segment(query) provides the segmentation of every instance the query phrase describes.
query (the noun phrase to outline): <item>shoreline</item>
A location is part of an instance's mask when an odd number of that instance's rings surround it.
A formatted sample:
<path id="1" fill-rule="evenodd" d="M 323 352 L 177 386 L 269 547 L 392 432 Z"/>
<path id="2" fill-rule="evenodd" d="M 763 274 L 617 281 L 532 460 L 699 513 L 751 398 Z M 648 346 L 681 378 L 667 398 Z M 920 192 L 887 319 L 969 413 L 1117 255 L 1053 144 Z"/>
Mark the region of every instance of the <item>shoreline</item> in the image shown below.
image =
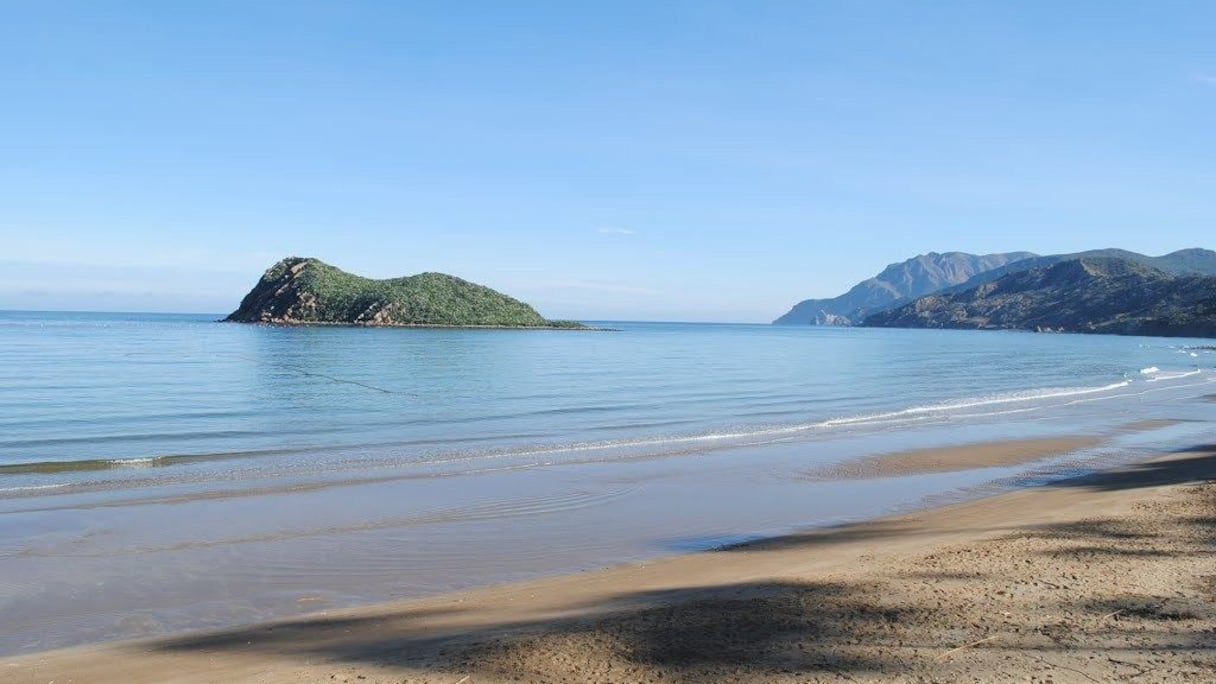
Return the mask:
<path id="1" fill-rule="evenodd" d="M 922 511 L 774 537 L 707 552 L 696 552 L 582 573 L 277 620 L 236 629 L 76 647 L 3 658 L 0 681 L 252 681 L 265 682 L 338 681 L 447 682 L 548 681 L 889 681 L 897 675 L 966 679 L 1020 652 L 1061 661 L 1055 681 L 1106 681 L 1119 666 L 1106 661 L 1089 666 L 1087 637 L 1111 642 L 1113 618 L 1099 619 L 1096 637 L 1073 624 L 1059 627 L 1060 607 L 1051 608 L 1054 621 L 1005 633 L 995 629 L 1021 613 L 982 608 L 978 596 L 1004 606 L 1018 594 L 1043 611 L 1043 595 L 1075 583 L 1091 594 L 1116 585 L 1152 564 L 1149 576 L 1199 579 L 1199 589 L 1175 586 L 1174 593 L 1199 592 L 1215 577 L 1212 530 L 1216 484 L 1191 485 L 1216 478 L 1216 446 L 1208 445 L 1081 477 Z M 1107 598 L 1078 608 L 1090 622 L 1109 614 L 1148 622 L 1163 639 L 1176 632 L 1210 650 L 1216 637 L 1195 633 L 1192 622 L 1212 617 L 1187 599 L 1165 595 L 1163 586 L 1138 599 L 1123 588 L 1126 606 Z M 1140 537 L 1115 528 L 1141 519 L 1160 525 L 1162 517 L 1196 522 L 1189 539 L 1170 541 L 1209 549 L 1171 555 L 1159 539 L 1135 549 Z M 1056 552 L 1046 547 L 1060 539 L 1036 538 L 1047 530 L 1069 543 L 1085 537 L 1085 563 L 1064 563 L 1065 572 L 1025 569 Z M 1170 650 L 1171 681 L 1188 681 L 1187 667 L 1196 668 L 1195 682 L 1216 677 L 1216 663 L 1196 648 Z M 1115 660 L 1146 668 L 1162 672 L 1160 643 L 1153 649 L 1119 647 Z M 906 629 L 937 636 L 913 647 L 873 643 Z M 1198 510 L 1199 515 L 1177 515 L 1167 510 L 1171 501 Z M 1166 612 L 1171 633 L 1153 622 L 1153 611 Z M 919 566 L 936 566 L 937 577 L 907 574 Z M 931 616 L 953 614 L 956 627 L 937 625 Z M 1004 652 L 998 643 L 1030 638 L 1032 642 Z M 1010 566 L 985 580 L 993 558 Z M 996 582 L 1002 589 L 976 593 L 983 582 Z M 1028 672 L 1026 664 L 1016 671 L 1020 682 Z M 1081 568 L 1094 576 L 1077 580 Z M 1106 567 L 1117 561 L 1136 567 Z"/>
<path id="2" fill-rule="evenodd" d="M 240 320 L 227 317 L 213 321 L 218 323 L 287 328 L 386 328 L 453 330 L 553 330 L 595 332 L 619 332 L 619 329 L 592 326 L 576 321 L 553 321 L 545 325 L 440 324 L 424 323 L 398 323 L 331 321 L 303 321 L 282 319 L 270 320 Z"/>
<path id="3" fill-rule="evenodd" d="M 172 489 L 89 491 L 14 498 L 4 508 L 26 531 L 0 564 L 8 584 L 0 658 L 76 646 L 238 627 L 328 610 L 355 608 L 653 560 L 814 528 L 920 510 L 1021 486 L 1019 477 L 1046 478 L 1051 473 L 1127 461 L 1120 444 L 1142 455 L 1142 443 L 1185 446 L 1170 429 L 1187 425 L 1161 420 L 1126 422 L 1094 435 L 1056 430 L 1054 436 L 1012 438 L 1002 432 L 971 435 L 981 441 L 960 443 L 952 430 L 949 444 L 925 450 L 925 435 L 904 434 L 905 449 L 881 453 L 899 463 L 898 476 L 832 481 L 807 476 L 807 445 L 798 443 L 746 453 L 707 450 L 689 457 L 620 459 L 438 477 L 389 472 L 266 483 L 254 480 Z M 872 452 L 869 444 L 829 450 L 846 463 Z M 85 529 L 60 531 L 79 520 Z"/>

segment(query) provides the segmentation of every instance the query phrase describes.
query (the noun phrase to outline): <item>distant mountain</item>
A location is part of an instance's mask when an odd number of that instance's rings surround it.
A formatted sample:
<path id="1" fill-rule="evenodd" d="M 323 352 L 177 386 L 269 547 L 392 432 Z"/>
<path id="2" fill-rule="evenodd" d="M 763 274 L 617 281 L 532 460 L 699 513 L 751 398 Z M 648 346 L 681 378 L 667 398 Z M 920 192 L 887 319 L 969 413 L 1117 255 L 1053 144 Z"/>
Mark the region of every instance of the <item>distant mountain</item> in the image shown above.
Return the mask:
<path id="1" fill-rule="evenodd" d="M 980 255 L 957 252 L 939 253 L 931 252 L 897 264 L 890 265 L 876 276 L 860 283 L 844 294 L 830 299 L 808 299 L 797 304 L 787 313 L 775 320 L 773 324 L 794 325 L 852 325 L 860 323 L 867 315 L 968 280 L 979 274 L 1019 261 L 1037 256 L 1028 252 Z"/>
<path id="2" fill-rule="evenodd" d="M 895 308 L 873 314 L 864 320 L 865 326 L 888 327 L 1038 330 L 1042 331 L 1210 337 L 1216 335 L 1216 276 L 1194 274 L 1197 269 L 1207 267 L 1208 259 L 1203 250 L 1188 250 L 1163 257 L 1123 256 L 1083 256 L 1025 270 L 1018 270 L 968 289 L 932 294 Z M 1169 270 L 1149 264 L 1164 264 Z"/>
<path id="3" fill-rule="evenodd" d="M 944 288 L 942 292 L 961 292 L 995 280 L 1009 273 L 1043 267 L 1069 260 L 1087 258 L 1109 258 L 1124 259 L 1160 270 L 1169 275 L 1216 275 L 1216 252 L 1199 248 L 1182 249 L 1162 256 L 1154 257 L 1116 248 L 1108 248 L 1075 253 L 1039 256 L 1012 262 L 975 275 L 963 283 Z"/>
<path id="4" fill-rule="evenodd" d="M 351 274 L 313 258 L 288 257 L 270 267 L 242 301 L 238 309 L 227 317 L 226 321 L 293 325 L 334 324 L 378 326 L 542 327 L 584 327 L 577 323 L 546 320 L 530 306 L 486 287 L 441 273 L 426 273 L 394 279 L 374 280 Z"/>

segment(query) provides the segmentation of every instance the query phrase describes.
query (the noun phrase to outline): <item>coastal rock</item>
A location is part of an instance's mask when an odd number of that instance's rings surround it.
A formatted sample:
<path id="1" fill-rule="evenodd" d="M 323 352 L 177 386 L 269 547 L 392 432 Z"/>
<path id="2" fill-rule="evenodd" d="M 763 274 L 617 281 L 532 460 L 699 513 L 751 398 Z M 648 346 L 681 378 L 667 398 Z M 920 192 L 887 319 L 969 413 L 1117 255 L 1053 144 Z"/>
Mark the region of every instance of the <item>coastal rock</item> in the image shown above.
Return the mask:
<path id="1" fill-rule="evenodd" d="M 489 288 L 446 274 L 429 272 L 407 277 L 379 280 L 356 276 L 314 258 L 288 257 L 267 270 L 226 321 L 291 325 L 434 326 L 476 327 L 571 328 L 584 327 L 577 323 L 546 320 L 531 306 Z"/>

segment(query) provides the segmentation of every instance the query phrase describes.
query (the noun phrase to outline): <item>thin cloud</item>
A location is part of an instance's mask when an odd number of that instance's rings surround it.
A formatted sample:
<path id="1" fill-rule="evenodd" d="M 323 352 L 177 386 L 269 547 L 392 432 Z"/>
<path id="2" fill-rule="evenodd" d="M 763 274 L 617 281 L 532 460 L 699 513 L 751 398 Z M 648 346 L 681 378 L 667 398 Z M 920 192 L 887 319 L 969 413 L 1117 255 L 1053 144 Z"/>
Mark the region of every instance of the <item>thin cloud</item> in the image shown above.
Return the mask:
<path id="1" fill-rule="evenodd" d="M 1196 73 L 1193 78 L 1197 82 L 1208 85 L 1216 85 L 1216 73 L 1203 72 L 1201 73 Z"/>
<path id="2" fill-rule="evenodd" d="M 636 234 L 636 231 L 624 228 L 608 227 L 602 227 L 595 230 L 598 234 L 614 235 L 632 235 Z"/>

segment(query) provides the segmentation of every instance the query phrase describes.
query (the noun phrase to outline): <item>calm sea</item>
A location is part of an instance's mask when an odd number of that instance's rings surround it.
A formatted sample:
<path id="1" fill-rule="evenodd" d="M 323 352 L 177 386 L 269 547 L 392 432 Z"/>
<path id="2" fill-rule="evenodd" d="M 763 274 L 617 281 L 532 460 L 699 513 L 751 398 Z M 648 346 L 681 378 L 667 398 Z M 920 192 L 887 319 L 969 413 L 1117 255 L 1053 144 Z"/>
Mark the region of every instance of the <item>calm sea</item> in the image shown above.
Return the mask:
<path id="1" fill-rule="evenodd" d="M 998 489 L 1211 440 L 1216 356 L 1209 341 L 1010 333 L 611 322 L 598 332 L 264 327 L 215 323 L 219 316 L 0 312 L 0 653 L 238 623 L 275 616 L 635 560 Z M 903 449 L 1079 434 L 1102 436 L 1103 444 L 1027 466 L 828 483 L 808 475 L 815 467 Z"/>

